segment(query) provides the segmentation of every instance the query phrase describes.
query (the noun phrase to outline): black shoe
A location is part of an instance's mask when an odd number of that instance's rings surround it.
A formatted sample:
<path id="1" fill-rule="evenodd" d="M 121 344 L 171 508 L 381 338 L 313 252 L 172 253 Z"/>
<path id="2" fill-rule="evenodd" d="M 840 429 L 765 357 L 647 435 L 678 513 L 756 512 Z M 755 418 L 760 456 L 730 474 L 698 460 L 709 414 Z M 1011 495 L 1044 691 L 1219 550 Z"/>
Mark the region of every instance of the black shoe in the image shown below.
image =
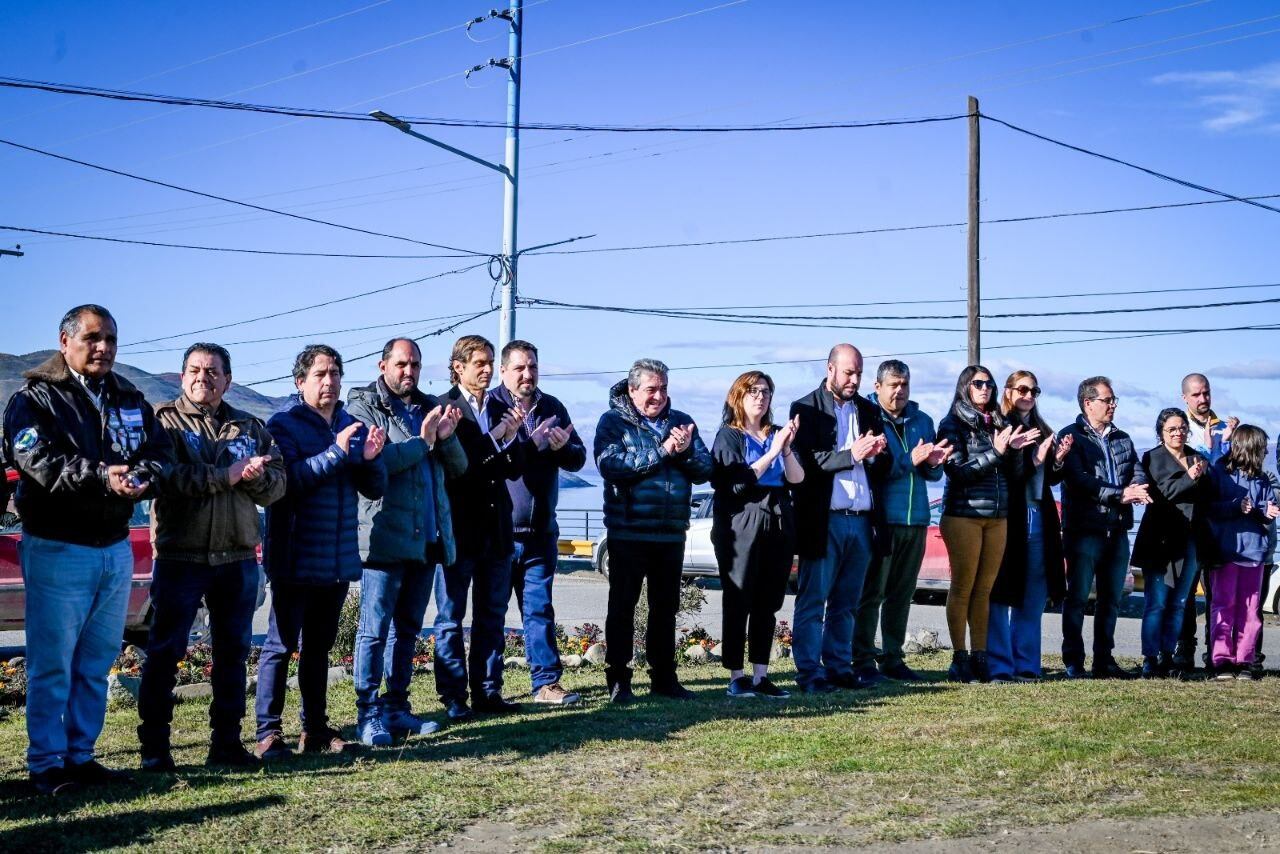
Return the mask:
<path id="1" fill-rule="evenodd" d="M 109 768 L 92 759 L 85 762 L 66 766 L 66 774 L 69 779 L 83 786 L 106 785 L 118 785 L 132 783 L 132 777 L 128 772 Z"/>
<path id="2" fill-rule="evenodd" d="M 861 683 L 868 687 L 872 687 L 881 683 L 888 681 L 888 677 L 880 672 L 874 665 L 856 670 L 855 673 Z"/>
<path id="3" fill-rule="evenodd" d="M 1017 683 L 1030 684 L 1038 683 L 1043 680 L 1040 674 L 1030 671 L 1020 671 L 1013 677 L 1013 681 Z"/>
<path id="4" fill-rule="evenodd" d="M 33 772 L 29 774 L 30 783 L 38 794 L 50 796 L 61 796 L 71 794 L 80 788 L 78 783 L 68 778 L 65 769 L 61 767 L 54 767 L 41 772 Z"/>
<path id="5" fill-rule="evenodd" d="M 910 682 L 923 681 L 921 677 L 912 669 L 904 663 L 900 662 L 884 668 L 881 672 L 886 678 L 898 681 L 905 681 Z"/>
<path id="6" fill-rule="evenodd" d="M 815 695 L 829 694 L 838 690 L 835 686 L 823 679 L 816 679 L 812 681 L 804 683 L 799 683 L 798 687 L 801 693 Z"/>
<path id="7" fill-rule="evenodd" d="M 1065 676 L 1069 679 L 1075 680 L 1092 678 L 1088 670 L 1081 664 L 1076 664 L 1067 664 L 1065 668 Z"/>
<path id="8" fill-rule="evenodd" d="M 726 695 L 735 698 L 753 698 L 757 696 L 751 678 L 744 675 L 731 680 L 726 690 Z"/>
<path id="9" fill-rule="evenodd" d="M 617 682 L 612 685 L 610 689 L 610 702 L 617 705 L 626 705 L 631 704 L 636 699 L 629 682 Z"/>
<path id="10" fill-rule="evenodd" d="M 947 681 L 965 684 L 975 682 L 975 678 L 971 669 L 970 656 L 968 650 L 954 650 L 951 664 L 948 670 Z"/>
<path id="11" fill-rule="evenodd" d="M 491 695 L 483 697 L 477 697 L 474 702 L 474 710 L 478 713 L 500 715 L 516 714 L 522 712 L 521 704 L 507 701 L 500 695 Z"/>
<path id="12" fill-rule="evenodd" d="M 991 681 L 989 661 L 986 651 L 973 651 L 970 656 L 972 673 L 974 678 L 972 681 L 980 683 L 987 683 Z"/>
<path id="13" fill-rule="evenodd" d="M 1140 677 L 1145 680 L 1162 678 L 1163 674 L 1161 672 L 1157 658 L 1153 656 L 1148 656 L 1144 658 L 1141 668 Z"/>
<path id="14" fill-rule="evenodd" d="M 1248 678 L 1254 681 L 1258 681 L 1264 678 L 1265 671 L 1261 663 L 1256 662 L 1245 666 L 1247 668 L 1242 671 L 1241 675 L 1247 674 Z"/>
<path id="15" fill-rule="evenodd" d="M 999 673 L 988 677 L 987 682 L 993 684 L 1010 684 L 1016 680 L 1011 674 Z"/>
<path id="16" fill-rule="evenodd" d="M 458 722 L 466 721 L 472 719 L 476 713 L 467 705 L 465 700 L 455 699 L 457 700 L 446 700 L 445 703 L 447 716 L 451 721 Z"/>
<path id="17" fill-rule="evenodd" d="M 860 674 L 854 673 L 842 674 L 831 677 L 827 681 L 835 688 L 841 690 L 861 690 L 872 687 L 872 683 L 864 679 Z"/>
<path id="18" fill-rule="evenodd" d="M 650 694 L 676 700 L 691 700 L 695 698 L 695 694 L 682 686 L 677 680 L 673 679 L 669 681 L 651 685 Z"/>
<path id="19" fill-rule="evenodd" d="M 248 769 L 262 768 L 263 762 L 246 748 L 238 741 L 234 742 L 218 743 L 211 744 L 206 759 L 206 766 L 221 766 Z"/>
<path id="20" fill-rule="evenodd" d="M 147 773 L 173 773 L 178 769 L 170 752 L 166 750 L 162 752 L 142 754 L 140 765 L 140 770 Z"/>
<path id="21" fill-rule="evenodd" d="M 1109 661 L 1101 664 L 1095 663 L 1093 667 L 1093 677 L 1096 679 L 1105 679 L 1130 680 L 1138 678 L 1139 675 L 1130 670 L 1123 668 L 1113 661 Z"/>
<path id="22" fill-rule="evenodd" d="M 791 696 L 789 692 L 777 686 L 766 677 L 762 677 L 759 681 L 754 683 L 752 689 L 756 695 L 773 699 L 785 699 Z"/>

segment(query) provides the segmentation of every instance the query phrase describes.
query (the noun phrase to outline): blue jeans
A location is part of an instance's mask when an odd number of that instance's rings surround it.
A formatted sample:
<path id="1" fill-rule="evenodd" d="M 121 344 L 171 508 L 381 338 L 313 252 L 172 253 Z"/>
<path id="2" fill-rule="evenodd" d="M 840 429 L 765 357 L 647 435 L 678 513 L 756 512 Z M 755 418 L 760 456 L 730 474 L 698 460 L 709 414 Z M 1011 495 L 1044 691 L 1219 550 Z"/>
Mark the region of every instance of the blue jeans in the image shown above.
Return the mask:
<path id="1" fill-rule="evenodd" d="M 28 767 L 32 773 L 91 760 L 104 723 L 109 670 L 120 652 L 132 580 L 133 554 L 128 539 L 101 549 L 25 535 L 19 545 L 25 592 L 24 620 L 26 632 Z"/>
<path id="2" fill-rule="evenodd" d="M 256 560 L 250 559 L 217 566 L 158 558 L 155 562 L 151 592 L 154 615 L 148 639 L 138 699 L 140 722 L 138 733 L 145 756 L 169 750 L 177 665 L 186 656 L 191 629 L 202 599 L 206 600 L 210 621 L 213 667 L 211 678 L 213 694 L 209 716 L 214 743 L 239 743 L 241 722 L 246 710 L 245 667 L 252 640 L 252 620 L 257 598 L 258 572 Z"/>
<path id="3" fill-rule="evenodd" d="M 825 555 L 821 558 L 805 558 L 800 561 L 798 582 L 799 588 L 794 607 L 793 650 L 798 682 L 802 686 L 821 680 L 852 675 L 854 613 L 859 604 L 866 575 L 872 555 L 872 531 L 870 515 L 850 516 L 832 512 L 829 516 L 829 527 Z"/>
<path id="4" fill-rule="evenodd" d="M 512 569 L 512 583 L 522 614 L 526 652 L 531 673 L 532 689 L 535 694 L 543 686 L 557 683 L 561 678 L 562 670 L 556 638 L 556 626 L 552 600 L 552 589 L 558 561 L 558 545 L 556 536 L 546 534 L 527 533 L 516 535 Z"/>
<path id="5" fill-rule="evenodd" d="M 1115 529 L 1101 532 L 1066 532 L 1064 539 L 1067 553 L 1067 592 L 1063 607 L 1063 632 L 1062 653 L 1064 664 L 1083 666 L 1085 655 L 1083 636 L 1084 613 L 1090 591 L 1096 578 L 1097 595 L 1094 622 L 1094 638 L 1093 651 L 1095 668 L 1111 662 L 1116 622 L 1123 595 L 1123 587 L 1129 564 L 1130 548 L 1126 530 Z"/>
<path id="6" fill-rule="evenodd" d="M 1167 584 L 1164 576 L 1144 571 L 1144 610 L 1141 629 L 1142 655 L 1146 657 L 1154 657 L 1162 654 L 1173 655 L 1181 632 L 1187 601 L 1193 589 L 1199 567 L 1195 545 L 1193 537 L 1188 543 L 1183 565 L 1175 586 L 1171 587 Z"/>
<path id="7" fill-rule="evenodd" d="M 511 557 L 510 553 L 499 555 L 460 556 L 454 565 L 436 567 L 434 580 L 437 614 L 434 626 L 436 641 L 434 671 L 441 702 L 466 701 L 469 683 L 473 696 L 488 698 L 500 696 L 502 691 L 505 614 L 511 594 Z M 463 627 L 467 609 L 467 595 L 470 587 L 474 611 L 472 622 L 469 656 L 465 653 Z"/>
<path id="8" fill-rule="evenodd" d="M 281 732 L 290 657 L 299 651 L 298 676 L 301 698 L 300 719 L 303 732 L 319 733 L 328 726 L 327 700 L 329 656 L 336 638 L 341 610 L 349 590 L 349 583 L 312 585 L 273 581 L 271 585 L 271 611 L 267 637 L 262 648 L 259 664 L 256 704 L 257 737 L 260 741 L 272 732 Z"/>
<path id="9" fill-rule="evenodd" d="M 1028 510 L 1027 543 L 1025 549 L 1025 588 L 1020 606 L 1012 606 L 992 601 L 989 613 L 987 653 L 991 675 L 1010 677 L 1020 674 L 1041 675 L 1041 622 L 1048 594 L 1044 555 L 1044 542 L 1041 510 L 1037 504 L 1029 503 Z M 1018 547 L 1010 542 L 1009 547 Z"/>
<path id="10" fill-rule="evenodd" d="M 362 571 L 360 615 L 355 644 L 353 671 L 357 708 L 361 716 L 381 706 L 390 711 L 410 711 L 409 693 L 416 641 L 421 632 L 434 578 L 433 567 L 424 562 L 407 561 L 397 565 L 367 567 Z M 378 693 L 385 672 L 386 690 L 380 699 Z"/>

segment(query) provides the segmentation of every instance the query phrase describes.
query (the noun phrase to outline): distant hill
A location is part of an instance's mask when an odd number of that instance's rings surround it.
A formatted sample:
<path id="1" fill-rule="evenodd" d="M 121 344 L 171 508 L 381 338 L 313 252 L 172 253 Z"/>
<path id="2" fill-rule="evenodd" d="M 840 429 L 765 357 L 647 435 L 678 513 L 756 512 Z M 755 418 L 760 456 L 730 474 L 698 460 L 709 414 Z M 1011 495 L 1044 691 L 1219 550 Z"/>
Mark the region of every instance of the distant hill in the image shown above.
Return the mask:
<path id="1" fill-rule="evenodd" d="M 180 378 L 178 373 L 153 374 L 138 368 L 116 361 L 115 370 L 139 388 L 150 403 L 156 404 L 175 399 L 181 394 Z M 49 350 L 20 355 L 0 354 L 0 401 L 6 402 L 25 382 L 22 373 L 47 360 L 55 351 Z M 226 397 L 227 402 L 233 406 L 251 413 L 265 420 L 277 411 L 287 399 L 265 396 L 253 390 L 233 384 Z"/>

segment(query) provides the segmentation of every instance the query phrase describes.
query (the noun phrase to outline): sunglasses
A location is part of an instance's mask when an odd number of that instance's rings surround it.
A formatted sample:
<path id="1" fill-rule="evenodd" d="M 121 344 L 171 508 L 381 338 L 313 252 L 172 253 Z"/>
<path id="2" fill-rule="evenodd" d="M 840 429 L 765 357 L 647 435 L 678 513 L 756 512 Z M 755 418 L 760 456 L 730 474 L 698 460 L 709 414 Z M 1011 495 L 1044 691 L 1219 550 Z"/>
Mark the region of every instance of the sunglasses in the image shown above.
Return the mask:
<path id="1" fill-rule="evenodd" d="M 1024 385 L 1012 386 L 1010 390 L 1014 391 L 1023 396 L 1029 395 L 1034 398 L 1038 398 L 1042 392 L 1039 386 L 1030 387 Z"/>
<path id="2" fill-rule="evenodd" d="M 973 388 L 982 389 L 991 389 L 993 390 L 997 387 L 993 380 L 971 380 L 970 384 Z"/>
<path id="3" fill-rule="evenodd" d="M 1113 396 L 1105 398 L 1100 397 L 1091 399 L 1093 401 L 1101 404 L 1105 407 L 1110 407 L 1117 406 L 1119 401 L 1118 397 Z"/>

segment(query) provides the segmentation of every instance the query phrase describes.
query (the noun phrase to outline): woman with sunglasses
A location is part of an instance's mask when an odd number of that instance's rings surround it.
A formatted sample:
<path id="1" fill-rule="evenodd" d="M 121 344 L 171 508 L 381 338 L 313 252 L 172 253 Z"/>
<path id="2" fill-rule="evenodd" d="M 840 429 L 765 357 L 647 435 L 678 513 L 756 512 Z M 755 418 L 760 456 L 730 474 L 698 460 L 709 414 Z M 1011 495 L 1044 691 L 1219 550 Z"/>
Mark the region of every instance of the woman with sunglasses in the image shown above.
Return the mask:
<path id="1" fill-rule="evenodd" d="M 788 485 L 802 482 L 805 473 L 791 448 L 799 417 L 779 427 L 772 422 L 771 404 L 775 386 L 769 375 L 753 370 L 739 376 L 731 386 L 724 405 L 723 422 L 714 442 L 711 482 L 714 489 L 712 540 L 723 588 L 723 666 L 731 672 L 727 696 L 741 698 L 761 696 L 780 700 L 790 695 L 767 678 L 778 610 L 782 607 L 795 551 L 795 525 Z M 744 656 L 749 649 L 752 675 L 745 674 Z"/>
<path id="2" fill-rule="evenodd" d="M 1188 418 L 1180 408 L 1167 408 L 1158 413 L 1155 428 L 1159 444 L 1141 456 L 1137 479 L 1149 485 L 1151 504 L 1145 509 L 1134 544 L 1131 564 L 1142 569 L 1144 605 L 1141 634 L 1143 663 L 1140 676 L 1147 679 L 1183 675 L 1173 667 L 1173 656 L 1182 625 L 1187 599 L 1191 595 L 1199 569 L 1199 542 L 1207 535 L 1202 507 L 1210 481 L 1208 460 L 1188 445 Z"/>
<path id="3" fill-rule="evenodd" d="M 1009 426 L 999 409 L 995 383 L 989 370 L 979 365 L 970 365 L 959 374 L 951 408 L 938 427 L 937 438 L 947 440 L 954 450 L 944 467 L 946 480 L 940 529 L 949 557 L 952 577 L 946 604 L 947 623 L 954 652 L 947 679 L 958 682 L 989 681 L 987 654 L 989 596 L 1005 551 L 1010 477 L 1021 477 L 1022 455 L 1015 452 L 1037 441 L 1040 429 Z"/>
<path id="4" fill-rule="evenodd" d="M 1073 442 L 1069 435 L 1055 446 L 1055 434 L 1040 415 L 1036 402 L 1041 392 L 1035 374 L 1021 369 L 1007 377 L 1001 402 L 1001 411 L 1010 424 L 1028 431 L 1038 430 L 1041 438 L 1021 449 L 1022 473 L 1009 478 L 1007 545 L 991 595 L 988 635 L 988 657 L 991 681 L 1034 682 L 1041 677 L 1041 622 L 1047 599 L 1059 600 L 1065 596 L 1065 568 L 1058 510 L 1050 487 L 1060 481 L 1064 460 Z"/>

